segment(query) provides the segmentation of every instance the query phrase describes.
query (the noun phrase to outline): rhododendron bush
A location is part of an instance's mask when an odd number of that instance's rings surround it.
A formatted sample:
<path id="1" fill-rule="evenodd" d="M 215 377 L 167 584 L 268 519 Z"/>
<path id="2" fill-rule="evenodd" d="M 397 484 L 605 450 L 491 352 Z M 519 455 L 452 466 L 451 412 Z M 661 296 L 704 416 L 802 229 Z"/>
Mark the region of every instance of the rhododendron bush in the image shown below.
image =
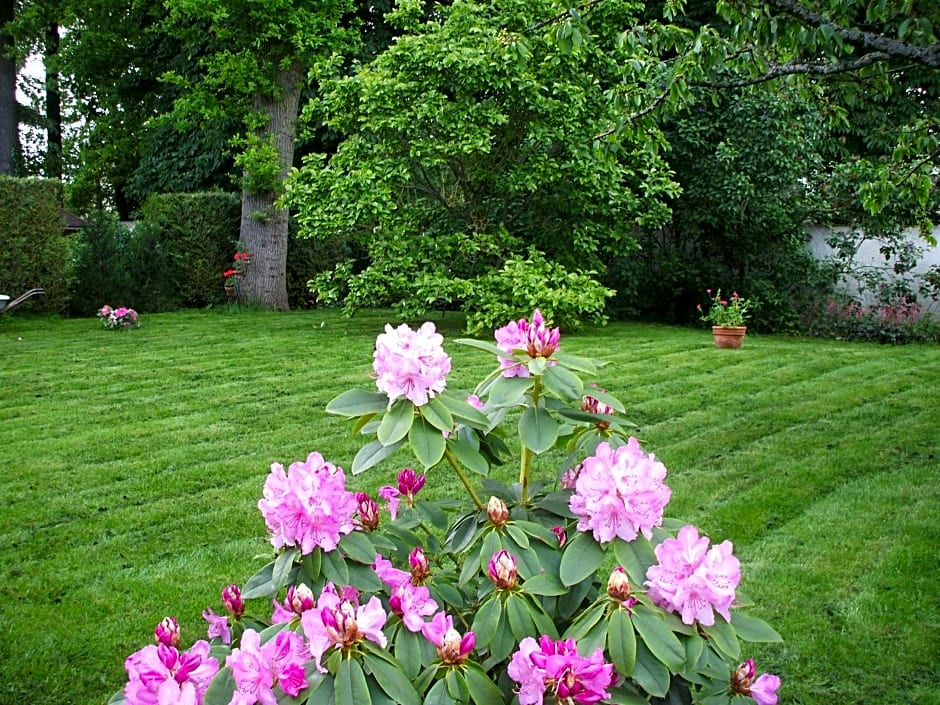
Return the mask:
<path id="1" fill-rule="evenodd" d="M 452 363 L 433 325 L 388 327 L 377 339 L 373 365 L 376 389 L 347 391 L 328 403 L 327 411 L 353 419 L 353 430 L 367 439 L 349 467 L 353 474 L 393 463 L 407 451 L 421 467 L 404 469 L 374 497 L 348 488 L 344 469 L 316 452 L 287 466 L 272 464 L 258 504 L 272 545 L 273 559 L 243 584 L 224 587 L 219 614 L 207 607 L 204 626 L 187 651 L 179 645 L 185 630 L 170 616 L 153 631 L 156 642 L 127 657 L 128 684 L 111 701 L 130 705 L 292 703 L 323 705 L 515 704 L 672 703 L 775 705 L 780 678 L 759 672 L 747 653 L 748 642 L 776 642 L 780 637 L 768 624 L 742 611 L 741 568 L 730 541 L 714 543 L 695 527 L 664 516 L 671 495 L 665 465 L 630 435 L 622 403 L 602 389 L 584 383 L 596 377 L 601 363 L 564 353 L 560 333 L 536 312 L 495 332 L 496 343 L 458 340 L 496 358 L 493 371 L 474 390 L 456 391 L 447 385 Z M 455 475 L 466 489 L 466 499 L 427 500 L 425 488 L 443 473 Z M 510 486 L 488 478 L 492 467 L 518 461 L 518 481 Z M 547 467 L 549 458 L 563 458 L 559 467 Z"/>

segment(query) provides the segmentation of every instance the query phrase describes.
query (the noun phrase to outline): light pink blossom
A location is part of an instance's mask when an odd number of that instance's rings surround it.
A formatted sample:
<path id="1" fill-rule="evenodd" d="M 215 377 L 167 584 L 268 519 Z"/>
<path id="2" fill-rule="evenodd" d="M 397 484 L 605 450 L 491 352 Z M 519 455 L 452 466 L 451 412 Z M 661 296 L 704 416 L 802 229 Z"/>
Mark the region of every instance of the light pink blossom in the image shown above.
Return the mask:
<path id="1" fill-rule="evenodd" d="M 375 561 L 372 566 L 377 575 L 385 584 L 394 589 L 405 583 L 411 582 L 412 576 L 410 572 L 394 568 L 393 563 L 379 554 L 376 554 Z"/>
<path id="2" fill-rule="evenodd" d="M 230 668 L 236 684 L 236 691 L 231 702 L 234 705 L 250 705 L 257 703 L 264 705 L 276 705 L 278 701 L 273 689 L 278 685 L 288 695 L 296 697 L 307 685 L 304 668 L 310 657 L 301 634 L 285 629 L 264 644 L 260 644 L 260 634 L 253 629 L 246 629 L 242 636 L 239 648 L 235 648 L 226 660 L 226 666 Z"/>
<path id="3" fill-rule="evenodd" d="M 207 639 L 219 638 L 223 644 L 231 644 L 232 638 L 227 615 L 216 615 L 212 609 L 208 608 L 202 612 L 202 617 L 208 622 Z"/>
<path id="4" fill-rule="evenodd" d="M 591 705 L 611 696 L 607 689 L 617 681 L 612 664 L 605 663 L 602 649 L 598 648 L 588 657 L 579 656 L 573 639 L 555 641 L 544 634 L 537 643 L 533 637 L 526 637 L 520 642 L 519 649 L 513 655 L 507 670 L 508 675 L 520 685 L 517 692 L 520 705 L 542 705 L 547 694 L 559 702 L 577 703 L 581 705 Z"/>
<path id="5" fill-rule="evenodd" d="M 390 404 L 400 397 L 405 397 L 417 406 L 425 405 L 431 398 L 446 388 L 446 377 L 451 369 L 451 358 L 443 351 L 443 337 L 437 333 L 433 323 L 427 321 L 416 332 L 404 323 L 394 330 L 390 325 L 385 325 L 385 333 L 379 335 L 376 341 L 373 368 L 376 375 L 377 388 L 388 396 Z"/>
<path id="6" fill-rule="evenodd" d="M 729 609 L 734 600 L 737 586 L 740 580 L 740 562 L 732 555 L 733 547 L 730 540 L 709 548 L 709 537 L 700 537 L 696 528 L 689 525 L 679 530 L 676 538 L 668 538 L 654 548 L 658 563 L 647 570 L 647 579 L 644 584 L 649 587 L 649 597 L 663 609 L 679 613 L 684 624 L 692 624 L 697 621 L 706 627 L 715 624 L 715 610 L 727 621 L 732 621 Z"/>
<path id="7" fill-rule="evenodd" d="M 286 473 L 282 465 L 274 463 L 264 485 L 263 497 L 258 504 L 271 535 L 270 539 L 275 549 L 287 546 L 300 546 L 302 555 L 310 554 L 317 545 L 327 552 L 335 549 L 342 535 L 350 533 L 355 527 L 354 516 L 358 507 L 355 494 L 346 490 L 344 473 L 341 468 L 326 462 L 318 452 L 309 454 L 306 462 L 292 462 Z"/>
<path id="8" fill-rule="evenodd" d="M 541 313 L 537 308 L 532 314 L 531 323 L 524 318 L 517 321 L 512 321 L 505 326 L 496 330 L 494 334 L 499 349 L 511 354 L 527 353 L 530 358 L 542 357 L 549 358 L 559 346 L 560 328 L 548 329 Z M 527 366 L 520 361 L 498 356 L 503 377 L 529 377 L 530 373 Z"/>
<path id="9" fill-rule="evenodd" d="M 573 513 L 579 517 L 577 528 L 581 531 L 591 530 L 596 540 L 601 543 L 609 542 L 616 536 L 625 541 L 633 541 L 640 532 L 649 540 L 652 536 L 652 529 L 662 523 L 663 511 L 671 496 L 671 490 L 664 482 L 667 468 L 652 455 L 645 454 L 635 438 L 630 438 L 627 445 L 613 449 L 607 441 L 598 445 L 594 456 L 587 458 L 581 463 L 569 505 Z"/>
<path id="10" fill-rule="evenodd" d="M 453 620 L 451 616 L 439 611 L 431 620 L 423 625 L 422 632 L 426 639 L 437 648 L 438 655 L 443 663 L 452 665 L 463 663 L 475 647 L 475 634 L 471 631 L 462 636 L 453 626 Z"/>
<path id="11" fill-rule="evenodd" d="M 490 579 L 499 590 L 511 590 L 517 585 L 517 563 L 515 558 L 507 551 L 504 549 L 493 554 L 488 564 L 488 575 Z"/>
<path id="12" fill-rule="evenodd" d="M 274 609 L 271 619 L 272 623 L 290 622 L 305 611 L 316 606 L 316 602 L 313 593 L 306 584 L 288 586 L 285 602 L 282 604 L 272 599 Z"/>
<path id="13" fill-rule="evenodd" d="M 317 607 L 306 611 L 301 617 L 301 625 L 309 643 L 310 651 L 320 672 L 327 672 L 320 662 L 327 651 L 334 648 L 345 649 L 366 638 L 384 648 L 388 643 L 382 629 L 388 617 L 378 597 L 373 596 L 365 605 L 358 605 L 347 597 L 339 595 L 332 583 L 327 583 L 317 601 Z"/>
<path id="14" fill-rule="evenodd" d="M 132 654 L 124 661 L 128 679 L 124 692 L 127 705 L 167 705 L 173 703 L 184 705 L 198 705 L 202 703 L 207 686 L 220 668 L 216 658 L 209 656 L 210 646 L 207 641 L 199 640 L 187 651 L 181 652 L 173 646 L 151 644 Z"/>
<path id="15" fill-rule="evenodd" d="M 424 618 L 434 615 L 438 610 L 438 603 L 431 598 L 428 587 L 414 585 L 410 582 L 406 582 L 393 589 L 389 601 L 389 606 L 394 613 L 402 617 L 402 621 L 407 629 L 412 632 L 421 632 L 425 622 Z"/>

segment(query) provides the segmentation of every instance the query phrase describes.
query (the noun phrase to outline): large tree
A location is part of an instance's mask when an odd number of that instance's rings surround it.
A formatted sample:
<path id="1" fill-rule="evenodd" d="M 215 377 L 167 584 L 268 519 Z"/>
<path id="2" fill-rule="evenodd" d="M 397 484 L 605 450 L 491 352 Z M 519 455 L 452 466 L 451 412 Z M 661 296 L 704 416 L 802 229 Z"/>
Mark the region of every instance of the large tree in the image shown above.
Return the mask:
<path id="1" fill-rule="evenodd" d="M 14 170 L 14 157 L 18 141 L 18 126 L 16 92 L 16 83 L 17 67 L 14 36 L 12 31 L 16 5 L 15 0 L 0 0 L 0 175 L 12 175 Z"/>
<path id="2" fill-rule="evenodd" d="M 288 235 L 288 210 L 279 201 L 286 177 L 292 167 L 301 92 L 312 64 L 348 47 L 355 34 L 343 27 L 345 17 L 354 9 L 352 0 L 322 0 L 314 4 L 300 0 L 269 0 L 260 3 L 247 0 L 165 0 L 180 36 L 186 42 L 203 44 L 208 50 L 201 61 L 208 75 L 199 85 L 188 84 L 189 93 L 177 104 L 181 113 L 211 115 L 219 111 L 242 118 L 243 130 L 237 142 L 236 165 L 242 170 L 242 192 L 241 245 L 251 253 L 251 263 L 241 281 L 239 298 L 274 309 L 287 309 L 286 262 Z M 200 31 L 191 31 L 195 23 Z"/>

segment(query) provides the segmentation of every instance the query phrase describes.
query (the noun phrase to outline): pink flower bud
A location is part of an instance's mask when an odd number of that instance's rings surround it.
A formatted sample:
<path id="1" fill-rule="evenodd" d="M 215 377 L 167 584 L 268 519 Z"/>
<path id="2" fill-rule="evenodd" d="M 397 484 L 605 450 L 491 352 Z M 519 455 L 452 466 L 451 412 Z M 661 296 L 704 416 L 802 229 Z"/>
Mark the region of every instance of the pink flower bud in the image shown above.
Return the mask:
<path id="1" fill-rule="evenodd" d="M 731 686 L 733 692 L 743 695 L 749 695 L 749 687 L 756 673 L 755 665 L 753 659 L 749 659 L 740 664 L 738 668 L 731 673 Z"/>
<path id="2" fill-rule="evenodd" d="M 497 527 L 505 525 L 509 518 L 509 511 L 505 502 L 497 497 L 491 496 L 488 501 L 487 510 L 488 517 L 492 524 Z"/>
<path id="3" fill-rule="evenodd" d="M 491 558 L 488 565 L 488 573 L 491 580 L 496 585 L 497 589 L 504 590 L 511 590 L 517 585 L 517 566 L 515 558 L 505 550 L 501 550 L 494 554 Z"/>
<path id="4" fill-rule="evenodd" d="M 168 616 L 163 619 L 156 627 L 154 631 L 155 638 L 158 643 L 169 647 L 178 647 L 180 639 L 180 627 L 178 622 L 174 617 Z"/>
<path id="5" fill-rule="evenodd" d="M 558 539 L 559 548 L 563 547 L 567 541 L 567 533 L 565 527 L 561 526 L 556 526 L 551 529 Z"/>
<path id="6" fill-rule="evenodd" d="M 370 532 L 376 530 L 379 525 L 379 508 L 376 502 L 366 493 L 362 492 L 357 492 L 356 497 L 358 507 L 359 521 L 362 528 Z"/>
<path id="7" fill-rule="evenodd" d="M 303 584 L 288 587 L 287 594 L 287 603 L 296 614 L 300 614 L 303 612 L 316 606 L 316 602 L 313 594 L 309 587 Z"/>
<path id="8" fill-rule="evenodd" d="M 614 599 L 622 602 L 628 599 L 631 594 L 631 588 L 626 571 L 622 566 L 618 566 L 610 574 L 607 586 L 607 594 Z"/>
<path id="9" fill-rule="evenodd" d="M 416 474 L 414 470 L 410 468 L 404 468 L 398 475 L 398 488 L 400 493 L 408 497 L 409 502 L 413 502 L 415 496 L 423 487 L 426 479 L 424 474 Z"/>
<path id="10" fill-rule="evenodd" d="M 443 638 L 442 644 L 438 649 L 438 653 L 443 663 L 448 664 L 459 664 L 465 661 L 475 646 L 475 633 L 469 632 L 465 635 L 461 636 L 456 629 L 451 628 L 445 634 Z"/>
<path id="11" fill-rule="evenodd" d="M 411 570 L 411 582 L 415 585 L 420 585 L 427 579 L 430 574 L 429 562 L 426 553 L 420 546 L 415 546 L 409 554 L 409 563 Z"/>
<path id="12" fill-rule="evenodd" d="M 239 587 L 235 584 L 231 584 L 223 589 L 221 595 L 222 602 L 225 609 L 237 619 L 244 614 L 245 604 L 242 599 Z"/>

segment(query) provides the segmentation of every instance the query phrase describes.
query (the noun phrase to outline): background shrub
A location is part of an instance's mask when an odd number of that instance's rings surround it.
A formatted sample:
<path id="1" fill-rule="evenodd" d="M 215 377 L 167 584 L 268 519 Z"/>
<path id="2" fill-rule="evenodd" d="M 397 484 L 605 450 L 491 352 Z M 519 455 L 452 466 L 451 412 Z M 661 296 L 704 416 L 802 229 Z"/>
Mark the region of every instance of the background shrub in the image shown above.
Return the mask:
<path id="1" fill-rule="evenodd" d="M 292 219 L 290 225 L 287 258 L 287 288 L 289 305 L 292 309 L 317 307 L 317 296 L 308 288 L 308 281 L 321 272 L 330 271 L 338 264 L 351 256 L 350 248 L 344 238 L 298 238 L 296 222 Z"/>
<path id="2" fill-rule="evenodd" d="M 64 221 L 60 210 L 62 191 L 60 182 L 51 180 L 23 179 L 0 176 L 0 292 L 14 298 L 32 288 L 41 287 L 46 290 L 46 296 L 34 299 L 30 305 L 32 309 L 49 313 L 62 311 L 66 305 L 68 295 L 67 268 L 68 245 L 64 233 Z"/>
<path id="3" fill-rule="evenodd" d="M 127 264 L 131 256 L 128 230 L 117 219 L 116 215 L 99 211 L 88 216 L 82 229 L 69 238 L 70 290 L 68 313 L 77 316 L 92 316 L 104 303 L 114 306 L 127 305 L 137 308 L 140 304 L 132 295 L 134 289 L 133 282 Z"/>

